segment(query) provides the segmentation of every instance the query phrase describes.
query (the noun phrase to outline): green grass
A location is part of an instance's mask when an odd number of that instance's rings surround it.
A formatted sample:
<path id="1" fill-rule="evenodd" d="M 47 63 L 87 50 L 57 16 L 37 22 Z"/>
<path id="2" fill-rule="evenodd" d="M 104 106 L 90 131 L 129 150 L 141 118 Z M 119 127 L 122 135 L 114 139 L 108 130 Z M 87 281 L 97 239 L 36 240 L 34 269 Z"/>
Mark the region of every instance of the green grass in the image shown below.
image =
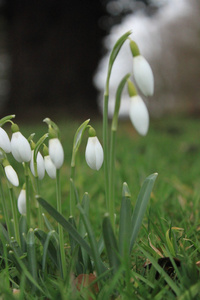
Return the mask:
<path id="1" fill-rule="evenodd" d="M 121 199 L 123 182 L 127 182 L 132 196 L 132 205 L 134 206 L 142 183 L 148 175 L 157 172 L 158 176 L 138 238 L 131 255 L 131 266 L 128 260 L 123 262 L 121 267 L 110 281 L 101 288 L 98 299 L 108 299 L 114 294 L 114 298 L 125 299 L 198 299 L 200 295 L 199 272 L 196 264 L 200 259 L 199 197 L 200 187 L 200 140 L 199 136 L 200 120 L 189 118 L 173 116 L 151 121 L 149 133 L 146 137 L 140 137 L 135 131 L 129 121 L 120 121 L 117 135 L 116 152 L 115 196 L 116 202 L 116 211 L 119 212 Z M 75 184 L 82 199 L 84 192 L 88 192 L 90 199 L 90 219 L 97 238 L 101 231 L 102 219 L 106 211 L 104 195 L 104 173 L 103 168 L 97 172 L 89 169 L 85 162 L 84 153 L 87 140 L 84 136 L 77 159 Z M 80 123 L 76 121 L 63 120 L 58 123 L 61 133 L 61 139 L 65 153 L 65 164 L 61 170 L 63 216 L 69 217 L 69 189 L 70 165 L 73 137 Z M 41 196 L 55 207 L 56 203 L 55 186 L 46 174 L 41 186 Z M 41 124 L 19 124 L 22 133 L 27 137 L 30 133 L 35 132 L 36 141 L 46 132 L 46 127 L 41 120 Z M 45 280 L 49 291 L 58 297 L 53 286 L 55 285 L 63 294 L 62 299 L 68 299 L 67 283 L 63 290 L 63 282 L 54 281 L 52 286 L 51 277 Z M 173 275 L 169 275 L 165 267 L 158 264 L 159 255 L 158 251 L 172 263 Z M 91 121 L 91 125 L 95 128 L 100 141 L 102 141 L 102 130 L 100 121 Z M 178 258 L 181 262 L 178 269 L 172 257 Z M 21 186 L 23 183 L 22 167 L 19 171 Z M 151 261 L 150 268 L 144 266 L 147 260 Z M 16 196 L 21 189 L 15 189 Z M 117 225 L 119 220 L 119 213 L 117 213 Z M 126 273 L 125 279 L 122 280 L 124 272 Z M 82 299 L 81 296 L 75 299 Z"/>

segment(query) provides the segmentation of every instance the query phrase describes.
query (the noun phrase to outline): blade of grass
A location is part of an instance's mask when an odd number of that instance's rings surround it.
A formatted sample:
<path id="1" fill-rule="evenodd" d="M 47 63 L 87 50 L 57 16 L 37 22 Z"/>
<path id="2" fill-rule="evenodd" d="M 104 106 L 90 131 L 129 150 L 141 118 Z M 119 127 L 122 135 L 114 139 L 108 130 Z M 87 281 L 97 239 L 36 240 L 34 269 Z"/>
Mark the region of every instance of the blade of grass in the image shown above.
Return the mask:
<path id="1" fill-rule="evenodd" d="M 37 275 L 37 265 L 36 254 L 35 241 L 35 237 L 34 232 L 32 228 L 30 228 L 28 233 L 27 236 L 27 250 L 28 264 L 29 270 L 32 276 L 37 283 L 38 278 Z M 35 288 L 35 284 L 33 287 L 33 291 Z"/>
<path id="2" fill-rule="evenodd" d="M 180 290 L 178 286 L 176 284 L 165 271 L 151 255 L 142 248 L 143 247 L 138 246 L 141 252 L 144 254 L 146 258 L 150 260 L 150 261 L 154 267 L 158 272 L 165 280 L 170 287 L 175 293 L 178 297 L 180 294 Z"/>

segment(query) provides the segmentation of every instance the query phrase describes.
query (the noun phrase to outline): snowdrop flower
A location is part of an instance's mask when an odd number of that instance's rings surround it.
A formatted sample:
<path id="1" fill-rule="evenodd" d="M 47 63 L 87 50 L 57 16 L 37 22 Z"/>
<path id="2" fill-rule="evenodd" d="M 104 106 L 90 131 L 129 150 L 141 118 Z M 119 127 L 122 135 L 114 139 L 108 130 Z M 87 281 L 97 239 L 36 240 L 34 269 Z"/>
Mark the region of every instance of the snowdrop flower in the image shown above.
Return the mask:
<path id="1" fill-rule="evenodd" d="M 5 130 L 4 129 L 0 127 L 0 148 L 2 148 L 6 153 L 10 153 L 11 151 L 11 147 L 10 140 Z"/>
<path id="2" fill-rule="evenodd" d="M 7 164 L 9 165 L 6 165 L 4 169 L 5 171 L 6 176 L 8 180 L 12 185 L 17 186 L 19 185 L 19 181 L 18 176 L 16 172 L 11 165 Z"/>
<path id="3" fill-rule="evenodd" d="M 89 137 L 88 140 L 85 153 L 85 158 L 87 163 L 91 169 L 95 170 L 99 170 L 101 167 L 103 163 L 104 156 L 103 149 L 97 137 L 95 136 L 91 137 Z"/>
<path id="4" fill-rule="evenodd" d="M 140 96 L 138 95 L 131 97 L 131 101 L 129 113 L 131 121 L 133 125 L 140 135 L 141 135 L 145 136 L 147 133 L 149 125 L 149 114 L 146 106 L 144 102 Z"/>
<path id="5" fill-rule="evenodd" d="M 154 92 L 154 78 L 152 70 L 149 64 L 145 58 L 141 55 L 139 49 L 137 45 L 134 41 L 130 40 L 130 46 L 133 57 L 133 72 L 134 78 L 138 86 L 142 93 L 146 96 L 152 96 Z"/>
<path id="6" fill-rule="evenodd" d="M 44 163 L 46 171 L 50 178 L 55 179 L 56 177 L 56 168 L 51 159 L 49 155 L 45 155 L 47 156 L 44 156 Z"/>
<path id="7" fill-rule="evenodd" d="M 22 189 L 18 197 L 18 201 L 17 206 L 18 204 L 18 209 L 21 215 L 26 215 L 26 190 L 24 189 Z"/>
<path id="8" fill-rule="evenodd" d="M 61 168 L 62 164 L 63 166 L 64 158 L 64 153 L 62 145 L 59 139 L 57 138 L 53 138 L 49 140 L 49 154 L 52 161 L 56 168 L 57 169 Z"/>
<path id="9" fill-rule="evenodd" d="M 11 128 L 14 128 L 11 140 L 11 148 L 12 154 L 17 161 L 20 162 L 29 162 L 31 159 L 31 149 L 30 145 L 28 141 L 19 131 L 18 126 L 15 124 L 13 124 Z"/>
<path id="10" fill-rule="evenodd" d="M 40 152 L 39 153 L 38 151 L 36 160 L 37 166 L 36 165 L 37 169 L 37 174 L 39 179 L 42 180 L 44 178 L 45 172 L 44 160 Z M 34 150 L 32 150 L 31 153 L 31 155 L 30 168 L 33 175 L 36 176 L 34 166 Z"/>

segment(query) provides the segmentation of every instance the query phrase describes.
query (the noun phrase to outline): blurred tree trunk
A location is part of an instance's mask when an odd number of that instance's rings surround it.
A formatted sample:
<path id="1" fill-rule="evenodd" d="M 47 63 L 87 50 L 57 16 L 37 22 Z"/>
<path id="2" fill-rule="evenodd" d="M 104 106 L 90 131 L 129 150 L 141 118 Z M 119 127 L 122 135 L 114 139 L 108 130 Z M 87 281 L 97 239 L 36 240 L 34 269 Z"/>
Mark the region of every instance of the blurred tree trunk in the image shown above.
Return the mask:
<path id="1" fill-rule="evenodd" d="M 35 1 L 19 0 L 7 1 L 6 8 L 6 16 L 8 24 L 8 44 L 12 62 L 11 73 L 11 90 L 9 100 L 6 107 L 6 113 L 26 114 L 37 113 L 45 116 L 50 112 L 62 112 L 79 116 L 88 112 L 97 112 L 96 90 L 93 88 L 92 80 L 98 61 L 100 55 L 102 31 L 98 25 L 98 20 L 103 13 L 103 9 L 99 1 L 87 0 L 76 0 L 72 1 L 62 0 L 39 0 Z"/>

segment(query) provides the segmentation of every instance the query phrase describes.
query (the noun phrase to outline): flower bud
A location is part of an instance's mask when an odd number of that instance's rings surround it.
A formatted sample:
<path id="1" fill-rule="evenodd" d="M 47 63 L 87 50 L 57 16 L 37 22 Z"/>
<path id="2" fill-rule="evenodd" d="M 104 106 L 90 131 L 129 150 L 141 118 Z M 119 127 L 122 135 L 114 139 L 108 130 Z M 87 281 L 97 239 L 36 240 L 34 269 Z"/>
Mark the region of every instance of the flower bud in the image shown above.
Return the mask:
<path id="1" fill-rule="evenodd" d="M 49 155 L 45 155 L 47 156 L 44 156 L 44 163 L 46 171 L 50 178 L 55 179 L 56 177 L 56 168 L 51 159 Z"/>
<path id="2" fill-rule="evenodd" d="M 134 78 L 138 86 L 142 93 L 146 96 L 152 96 L 154 92 L 154 78 L 152 70 L 149 64 L 145 58 L 141 55 L 140 55 L 133 57 L 133 72 Z"/>
<path id="3" fill-rule="evenodd" d="M 6 176 L 9 181 L 12 185 L 17 186 L 19 185 L 19 181 L 18 176 L 16 172 L 11 165 L 6 165 L 4 169 L 5 171 Z"/>
<path id="4" fill-rule="evenodd" d="M 87 163 L 91 169 L 95 170 L 99 170 L 101 167 L 103 163 L 104 156 L 103 149 L 97 137 L 95 136 L 93 137 L 89 137 L 88 140 L 85 153 L 85 158 Z"/>
<path id="5" fill-rule="evenodd" d="M 133 125 L 140 135 L 141 135 L 145 136 L 147 133 L 149 125 L 149 114 L 146 106 L 144 102 L 140 96 L 139 95 L 135 95 L 137 96 L 131 97 L 131 101 L 129 113 L 131 121 Z"/>
<path id="6" fill-rule="evenodd" d="M 41 180 L 44 178 L 45 172 L 44 160 L 40 152 L 38 152 L 37 155 L 36 163 L 37 171 L 38 178 Z M 34 166 L 34 150 L 32 150 L 31 153 L 32 153 L 31 157 L 30 166 L 31 171 L 34 176 L 36 176 Z"/>
<path id="7" fill-rule="evenodd" d="M 10 140 L 5 130 L 4 129 L 0 127 L 0 148 L 2 148 L 6 153 L 10 153 L 11 151 L 11 147 Z"/>
<path id="8" fill-rule="evenodd" d="M 29 162 L 31 159 L 31 148 L 29 143 L 27 139 L 18 131 L 17 131 L 12 134 L 11 143 L 11 150 L 14 157 L 18 162 Z"/>
<path id="9" fill-rule="evenodd" d="M 20 192 L 20 193 L 18 197 L 18 201 L 17 206 L 18 204 L 18 209 L 21 215 L 26 215 L 26 190 L 24 189 L 23 188 Z"/>
<path id="10" fill-rule="evenodd" d="M 49 140 L 49 154 L 52 161 L 56 168 L 57 169 L 61 168 L 62 164 L 63 166 L 64 158 L 64 153 L 62 145 L 59 139 L 57 138 L 53 138 Z"/>

